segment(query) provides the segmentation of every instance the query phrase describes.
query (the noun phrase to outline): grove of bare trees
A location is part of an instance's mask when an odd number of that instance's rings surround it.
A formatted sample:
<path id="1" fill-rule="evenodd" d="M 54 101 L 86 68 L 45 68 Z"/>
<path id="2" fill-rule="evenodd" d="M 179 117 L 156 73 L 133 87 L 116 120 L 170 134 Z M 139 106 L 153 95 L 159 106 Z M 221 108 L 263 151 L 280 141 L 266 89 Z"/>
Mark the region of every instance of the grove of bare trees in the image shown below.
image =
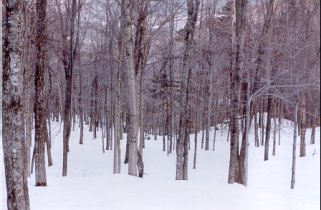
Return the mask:
<path id="1" fill-rule="evenodd" d="M 49 167 L 56 161 L 51 154 L 51 121 L 63 122 L 63 161 L 62 176 L 68 176 L 68 154 L 75 149 L 69 146 L 70 134 L 76 126 L 80 127 L 79 143 L 86 147 L 86 141 L 97 139 L 97 132 L 101 132 L 102 152 L 113 150 L 113 173 L 121 173 L 121 161 L 128 164 L 127 175 L 143 177 L 145 140 L 154 136 L 162 136 L 162 149 L 166 155 L 176 155 L 176 180 L 188 180 L 188 162 L 189 152 L 194 150 L 193 169 L 197 168 L 197 148 L 215 151 L 216 130 L 223 126 L 229 126 L 230 159 L 227 182 L 231 184 L 236 182 L 246 186 L 248 182 L 248 144 L 264 148 L 263 160 L 268 161 L 270 148 L 273 147 L 273 156 L 278 154 L 277 146 L 281 144 L 280 129 L 281 119 L 287 119 L 295 122 L 294 143 L 299 135 L 300 157 L 304 157 L 306 144 L 315 144 L 315 128 L 320 125 L 320 2 L 316 0 L 264 0 L 260 1 L 236 0 L 166 0 L 162 1 L 142 0 L 38 0 L 31 1 L 4 0 L 2 4 L 3 45 L 3 86 L 3 118 L 2 122 L 5 168 L 9 209 L 29 209 L 27 178 L 35 168 L 36 186 L 50 185 L 50 180 L 46 179 L 46 154 Z M 83 138 L 84 126 L 88 125 L 93 139 Z M 294 152 L 291 188 L 294 188 L 296 156 Z M 210 128 L 214 128 L 214 141 L 210 150 Z M 250 128 L 254 129 L 255 138 L 252 143 L 248 137 Z M 312 128 L 311 139 L 305 139 L 306 128 Z M 190 140 L 191 133 L 201 134 Z M 126 151 L 121 151 L 121 144 L 126 144 Z M 189 148 L 193 139 L 196 148 Z M 36 133 L 32 139 L 32 128 Z M 122 134 L 127 133 L 127 140 Z"/>

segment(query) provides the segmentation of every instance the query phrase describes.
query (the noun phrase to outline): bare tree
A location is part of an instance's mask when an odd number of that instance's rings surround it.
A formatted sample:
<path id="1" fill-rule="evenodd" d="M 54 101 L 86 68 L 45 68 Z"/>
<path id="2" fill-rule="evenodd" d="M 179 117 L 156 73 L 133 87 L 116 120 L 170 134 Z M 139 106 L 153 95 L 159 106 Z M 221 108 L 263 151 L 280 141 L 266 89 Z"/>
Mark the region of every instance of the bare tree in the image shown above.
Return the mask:
<path id="1" fill-rule="evenodd" d="M 232 184 L 236 181 L 240 182 L 239 171 L 238 153 L 239 135 L 239 101 L 241 77 L 240 73 L 241 73 L 243 62 L 244 62 L 242 58 L 244 39 L 244 35 L 246 20 L 246 14 L 247 0 L 233 0 L 233 10 L 232 33 L 232 60 L 230 82 L 231 87 L 230 100 L 230 130 L 231 134 L 230 141 L 230 159 L 229 168 L 228 183 Z"/>
<path id="2" fill-rule="evenodd" d="M 36 40 L 37 56 L 36 70 L 35 81 L 35 104 L 34 108 L 35 116 L 35 160 L 36 186 L 46 186 L 47 184 L 46 178 L 45 159 L 45 142 L 48 141 L 47 128 L 44 106 L 44 83 L 45 61 L 45 44 L 46 12 L 46 8 L 47 0 L 37 0 L 36 4 L 37 24 L 36 22 L 37 32 Z"/>
<path id="3" fill-rule="evenodd" d="M 189 107 L 189 88 L 191 72 L 192 68 L 191 61 L 191 57 L 193 49 L 195 28 L 197 20 L 200 1 L 198 0 L 187 0 L 187 13 L 188 15 L 186 24 L 184 30 L 185 35 L 184 38 L 185 42 L 183 60 L 183 66 L 181 76 L 180 102 L 179 127 L 176 150 L 177 159 L 176 160 L 176 180 L 188 180 L 188 161 L 189 139 L 188 137 L 189 133 L 188 128 L 189 122 L 188 113 L 190 112 Z"/>
<path id="4" fill-rule="evenodd" d="M 29 198 L 27 180 L 26 174 L 24 173 L 25 165 L 24 159 L 25 155 L 24 129 L 23 116 L 23 98 L 22 94 L 23 90 L 23 78 L 21 60 L 21 56 L 23 36 L 23 25 L 22 2 L 18 0 L 7 0 L 2 1 L 3 11 L 2 17 L 3 33 L 3 55 L 2 59 L 3 63 L 3 73 L 2 77 L 3 81 L 2 88 L 3 93 L 2 100 L 2 114 L 3 112 L 2 125 L 3 133 L 2 137 L 4 153 L 4 161 L 7 192 L 7 202 L 8 210 L 18 210 L 22 209 L 26 210 L 30 210 L 29 202 Z"/>
<path id="5" fill-rule="evenodd" d="M 291 189 L 294 189 L 295 185 L 295 180 L 296 162 L 296 153 L 297 135 L 297 130 L 298 122 L 297 124 L 298 108 L 298 102 L 295 106 L 294 113 L 293 112 L 294 118 L 294 124 L 293 139 L 293 143 L 292 160 L 291 183 Z"/>
<path id="6" fill-rule="evenodd" d="M 62 176 L 67 176 L 67 161 L 69 149 L 69 140 L 71 129 L 71 106 L 72 84 L 72 78 L 75 58 L 76 48 L 74 43 L 75 37 L 75 30 L 74 30 L 76 15 L 76 10 L 77 2 L 76 0 L 72 0 L 70 7 L 71 8 L 69 16 L 69 30 L 64 32 L 63 38 L 65 43 L 65 48 L 63 61 L 64 65 L 66 85 L 65 88 L 65 98 L 63 118 L 64 123 L 63 132 L 63 163 Z M 67 39 L 67 32 L 69 37 Z M 67 42 L 69 38 L 69 44 Z"/>
<path id="7" fill-rule="evenodd" d="M 136 92 L 135 71 L 134 66 L 133 37 L 132 26 L 131 13 L 132 3 L 128 0 L 122 0 L 122 13 L 124 24 L 123 22 L 124 34 L 125 56 L 125 61 L 127 77 L 128 88 L 128 92 L 129 98 L 128 96 L 129 112 L 129 127 L 128 138 L 129 142 L 128 157 L 129 158 L 128 163 L 128 174 L 133 176 L 137 176 L 137 153 L 138 149 L 137 146 L 138 124 L 138 116 L 137 101 Z"/>

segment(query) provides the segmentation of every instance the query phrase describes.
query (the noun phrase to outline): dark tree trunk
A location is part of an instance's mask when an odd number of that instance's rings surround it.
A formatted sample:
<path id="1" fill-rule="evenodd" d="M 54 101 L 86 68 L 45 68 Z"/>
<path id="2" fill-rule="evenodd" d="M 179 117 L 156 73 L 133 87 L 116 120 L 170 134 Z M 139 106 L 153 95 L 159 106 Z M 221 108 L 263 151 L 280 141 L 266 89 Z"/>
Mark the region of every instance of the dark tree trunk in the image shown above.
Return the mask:
<path id="1" fill-rule="evenodd" d="M 315 113 L 314 111 L 315 116 L 312 116 L 312 128 L 311 135 L 310 144 L 315 144 L 315 137 L 316 125 L 317 127 L 316 122 L 316 120 L 318 112 L 317 113 L 317 108 L 315 108 Z"/>
<path id="2" fill-rule="evenodd" d="M 248 180 L 248 155 L 249 135 L 249 131 L 251 126 L 250 109 L 251 104 L 250 100 L 250 76 L 248 73 L 247 77 L 247 81 L 246 100 L 246 104 L 244 108 L 245 114 L 245 120 L 244 118 L 245 123 L 243 132 L 243 136 L 242 140 L 241 149 L 239 157 L 239 176 L 238 174 L 239 179 L 239 183 L 245 185 L 243 186 L 247 186 Z"/>
<path id="3" fill-rule="evenodd" d="M 259 122 L 260 126 L 259 126 L 261 129 L 261 146 L 264 146 L 264 137 L 265 131 L 264 133 L 265 126 L 264 119 L 265 121 L 264 112 L 264 98 L 262 101 L 262 111 L 260 111 L 259 116 Z"/>
<path id="4" fill-rule="evenodd" d="M 83 104 L 82 106 L 82 76 L 81 67 L 78 73 L 79 85 L 80 85 L 78 97 L 78 104 L 79 118 L 80 134 L 79 140 L 79 144 L 83 144 L 84 143 L 83 139 L 84 123 Z M 81 64 L 80 61 L 79 64 Z"/>
<path id="5" fill-rule="evenodd" d="M 277 117 L 276 101 L 274 101 L 272 106 L 273 112 L 272 110 L 273 114 L 273 142 L 272 155 L 275 156 L 276 154 L 276 141 L 277 125 L 277 119 L 276 115 Z"/>
<path id="6" fill-rule="evenodd" d="M 306 155 L 306 120 L 306 94 L 304 90 L 304 93 L 302 93 L 300 104 L 300 139 L 300 157 L 305 157 Z"/>
<path id="7" fill-rule="evenodd" d="M 36 0 L 36 12 L 38 17 L 36 26 L 37 30 L 36 42 L 37 56 L 36 68 L 35 83 L 35 102 L 34 106 L 35 120 L 35 170 L 36 186 L 47 186 L 46 176 L 45 159 L 45 144 L 48 140 L 47 128 L 45 111 L 44 96 L 44 89 L 45 55 L 45 35 L 46 13 L 46 0 Z"/>
<path id="8" fill-rule="evenodd" d="M 197 141 L 198 133 L 199 125 L 198 127 L 199 117 L 198 113 L 199 105 L 199 83 L 197 83 L 197 95 L 198 97 L 196 99 L 195 120 L 196 120 L 195 124 L 195 128 L 194 132 L 195 130 L 194 143 L 194 150 L 193 165 L 193 169 L 196 169 L 197 155 Z"/>
<path id="9" fill-rule="evenodd" d="M 264 161 L 268 160 L 269 158 L 269 145 L 270 141 L 271 127 L 272 109 L 273 103 L 273 97 L 269 95 L 268 97 L 267 108 L 267 118 L 266 131 L 266 135 L 265 133 L 266 138 L 264 147 Z"/>
<path id="10" fill-rule="evenodd" d="M 64 123 L 63 130 L 63 163 L 62 176 L 67 176 L 67 163 L 69 148 L 69 140 L 71 129 L 71 107 L 72 85 L 72 77 L 73 73 L 74 57 L 74 26 L 76 11 L 76 0 L 72 0 L 71 10 L 70 27 L 69 36 L 70 34 L 69 46 L 68 59 L 65 60 L 65 82 L 66 80 L 65 89 L 65 99 L 64 112 L 63 119 Z"/>
<path id="11" fill-rule="evenodd" d="M 254 111 L 254 115 L 253 113 L 254 121 L 254 134 L 255 142 L 255 146 L 258 147 L 260 146 L 259 137 L 259 131 L 258 133 L 259 127 L 257 118 L 257 114 L 255 110 Z"/>

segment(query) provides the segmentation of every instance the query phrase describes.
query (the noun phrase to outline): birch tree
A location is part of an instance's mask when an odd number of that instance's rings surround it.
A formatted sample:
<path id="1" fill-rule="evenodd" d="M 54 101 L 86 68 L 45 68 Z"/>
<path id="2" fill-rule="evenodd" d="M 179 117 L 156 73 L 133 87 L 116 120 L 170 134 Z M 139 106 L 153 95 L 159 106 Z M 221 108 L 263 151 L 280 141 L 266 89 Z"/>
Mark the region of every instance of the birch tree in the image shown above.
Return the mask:
<path id="1" fill-rule="evenodd" d="M 184 30 L 184 41 L 183 64 L 181 76 L 180 102 L 179 124 L 179 128 L 176 149 L 176 180 L 188 180 L 188 161 L 189 139 L 189 133 L 188 128 L 189 114 L 188 116 L 189 108 L 189 87 L 191 72 L 192 68 L 191 63 L 194 40 L 194 36 L 200 2 L 199 0 L 187 0 L 187 13 L 188 15 L 186 24 Z"/>
<path id="2" fill-rule="evenodd" d="M 138 114 L 137 103 L 136 90 L 135 71 L 134 67 L 133 36 L 131 14 L 131 9 L 132 5 L 131 1 L 127 0 L 122 0 L 122 16 L 124 23 L 123 22 L 125 53 L 124 57 L 125 61 L 125 66 L 127 75 L 128 93 L 129 117 L 129 127 L 128 138 L 129 142 L 128 163 L 128 174 L 133 176 L 137 176 L 137 153 L 138 149 L 137 146 L 138 124 Z"/>
<path id="3" fill-rule="evenodd" d="M 246 12 L 247 0 L 233 0 L 233 7 L 232 34 L 232 61 L 230 77 L 230 115 L 230 130 L 231 134 L 230 141 L 230 159 L 229 166 L 228 183 L 232 185 L 235 181 L 239 181 L 238 173 L 239 167 L 238 157 L 239 131 L 239 100 L 241 77 L 241 72 L 243 65 L 243 53 L 244 35 L 246 19 Z"/>

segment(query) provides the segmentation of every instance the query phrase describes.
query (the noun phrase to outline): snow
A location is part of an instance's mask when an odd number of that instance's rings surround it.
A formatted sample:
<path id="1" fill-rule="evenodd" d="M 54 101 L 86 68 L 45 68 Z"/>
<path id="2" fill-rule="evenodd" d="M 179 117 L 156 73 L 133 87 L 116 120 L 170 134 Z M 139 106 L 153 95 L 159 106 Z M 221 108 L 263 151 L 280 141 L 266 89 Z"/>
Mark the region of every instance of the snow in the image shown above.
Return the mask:
<path id="1" fill-rule="evenodd" d="M 86 210 L 90 209 L 95 210 L 111 209 L 116 210 L 229 210 L 237 209 L 242 210 L 311 210 L 320 209 L 320 128 L 317 128 L 316 135 L 317 144 L 313 145 L 307 144 L 307 156 L 303 158 L 297 158 L 297 171 L 295 190 L 290 190 L 292 146 L 292 127 L 290 121 L 283 124 L 281 145 L 277 147 L 276 157 L 271 155 L 269 161 L 263 161 L 263 147 L 255 148 L 253 144 L 253 133 L 250 134 L 249 163 L 249 175 L 248 188 L 238 184 L 227 184 L 227 178 L 229 158 L 229 144 L 226 140 L 227 133 L 226 129 L 217 132 L 216 145 L 215 151 L 204 151 L 198 147 L 197 169 L 192 169 L 194 143 L 194 134 L 191 135 L 191 147 L 189 159 L 189 181 L 175 181 L 175 153 L 168 156 L 162 150 L 162 137 L 158 137 L 158 140 L 146 140 L 146 146 L 144 154 L 145 175 L 143 179 L 127 175 L 127 165 L 122 164 L 122 174 L 118 175 L 112 174 L 113 156 L 113 151 L 102 152 L 100 131 L 96 140 L 92 140 L 92 134 L 85 127 L 84 140 L 84 145 L 78 145 L 79 129 L 77 128 L 71 135 L 67 177 L 62 177 L 62 124 L 52 122 L 52 152 L 54 165 L 47 169 L 47 175 L 48 187 L 35 187 L 34 174 L 28 180 L 32 210 Z M 2 194 L 2 207 L 6 210 L 5 193 L 5 186 L 3 181 Z M 125 140 L 121 140 L 122 157 L 124 157 Z M 307 142 L 309 141 L 311 130 L 307 130 Z M 2 179 L 4 182 L 4 174 L 2 170 Z M 213 128 L 210 135 L 213 139 Z M 202 139 L 200 132 L 198 138 Z"/>

